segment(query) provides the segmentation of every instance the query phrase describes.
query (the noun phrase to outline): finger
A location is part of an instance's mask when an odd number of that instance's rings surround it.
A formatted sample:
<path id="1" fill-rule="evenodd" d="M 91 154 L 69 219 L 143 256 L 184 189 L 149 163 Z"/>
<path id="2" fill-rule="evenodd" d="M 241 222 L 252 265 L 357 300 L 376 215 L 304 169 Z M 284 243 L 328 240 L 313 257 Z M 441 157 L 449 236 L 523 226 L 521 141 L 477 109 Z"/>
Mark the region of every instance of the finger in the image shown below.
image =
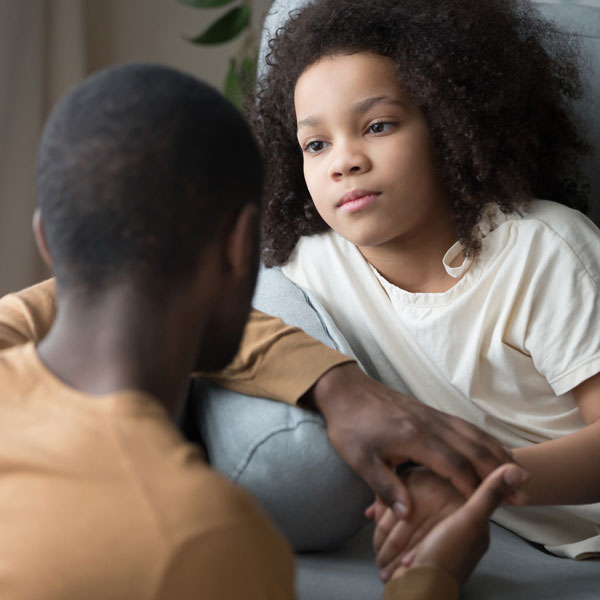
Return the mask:
<path id="1" fill-rule="evenodd" d="M 417 553 L 418 548 L 415 548 L 409 552 L 405 554 L 404 558 L 402 560 L 402 565 L 407 568 L 411 566 L 414 561 L 415 558 Z"/>
<path id="2" fill-rule="evenodd" d="M 431 436 L 427 439 L 423 439 L 420 444 L 415 444 L 411 450 L 410 458 L 414 461 L 430 468 L 437 474 L 451 481 L 455 488 L 461 492 L 465 497 L 469 497 L 480 483 L 480 479 L 467 457 L 446 442 L 435 436 Z"/>
<path id="3" fill-rule="evenodd" d="M 524 470 L 513 463 L 501 466 L 497 469 L 485 479 L 476 491 L 463 506 L 458 511 L 474 522 L 478 522 L 487 521 L 491 515 L 506 498 L 528 479 L 529 474 Z"/>
<path id="4" fill-rule="evenodd" d="M 512 453 L 511 449 L 500 442 L 490 434 L 484 431 L 475 425 L 458 417 L 451 417 L 448 423 L 456 432 L 471 439 L 479 444 L 484 445 L 494 454 L 496 455 L 499 460 L 504 462 L 508 459 L 512 459 Z"/>
<path id="5" fill-rule="evenodd" d="M 373 547 L 377 555 L 392 531 L 398 522 L 397 518 L 391 509 L 388 508 L 380 519 L 374 532 L 373 537 Z"/>
<path id="6" fill-rule="evenodd" d="M 406 550 L 409 549 L 409 542 L 415 532 L 415 525 L 405 520 L 395 523 L 388 533 L 383 542 L 376 551 L 376 564 L 381 569 L 386 568 L 391 562 L 400 557 L 401 558 Z"/>
<path id="7" fill-rule="evenodd" d="M 405 485 L 392 468 L 383 462 L 379 457 L 375 457 L 368 466 L 358 472 L 384 504 L 391 508 L 398 519 L 407 517 L 410 513 L 412 504 L 409 492 Z"/>
<path id="8" fill-rule="evenodd" d="M 477 475 L 478 479 L 482 481 L 492 472 L 501 465 L 506 463 L 508 457 L 503 454 L 501 458 L 491 451 L 488 446 L 481 442 L 460 434 L 453 430 L 448 430 L 444 441 L 450 445 L 467 459 Z"/>
<path id="9" fill-rule="evenodd" d="M 364 514 L 367 519 L 371 520 L 375 519 L 376 513 L 376 503 L 375 501 L 365 509 Z"/>
<path id="10" fill-rule="evenodd" d="M 497 466 L 509 462 L 514 462 L 511 450 L 502 444 L 491 435 L 483 431 L 474 425 L 457 417 L 453 417 L 448 423 L 448 426 L 452 428 L 461 437 L 469 439 L 476 447 L 485 448 L 488 452 L 494 456 L 497 461 Z"/>
<path id="11" fill-rule="evenodd" d="M 388 508 L 382 501 L 380 498 L 376 497 L 372 504 L 368 506 L 365 510 L 365 514 L 366 518 L 373 520 L 378 523 L 380 519 Z"/>
<path id="12" fill-rule="evenodd" d="M 411 567 L 417 553 L 418 548 L 414 548 L 400 556 L 396 557 L 394 560 L 384 567 L 379 570 L 379 576 L 385 584 L 393 576 L 397 577 L 403 574 L 407 569 Z"/>
<path id="13" fill-rule="evenodd" d="M 375 508 L 375 521 L 378 525 L 381 519 L 388 510 L 391 511 L 379 498 Z"/>
<path id="14" fill-rule="evenodd" d="M 405 557 L 410 554 L 410 552 L 397 557 L 391 562 L 384 567 L 379 570 L 379 575 L 383 582 L 387 582 L 392 576 L 397 574 L 399 569 L 402 570 L 407 566 L 404 563 Z"/>

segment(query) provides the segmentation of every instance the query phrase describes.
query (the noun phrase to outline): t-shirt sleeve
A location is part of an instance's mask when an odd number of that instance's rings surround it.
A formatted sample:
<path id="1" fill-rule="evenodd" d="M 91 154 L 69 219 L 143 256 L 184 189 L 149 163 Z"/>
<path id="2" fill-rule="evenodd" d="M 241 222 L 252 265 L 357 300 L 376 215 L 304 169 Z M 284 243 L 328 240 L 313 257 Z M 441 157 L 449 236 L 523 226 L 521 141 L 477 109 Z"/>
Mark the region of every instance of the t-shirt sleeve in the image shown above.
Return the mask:
<path id="1" fill-rule="evenodd" d="M 238 353 L 232 362 L 220 372 L 200 375 L 224 387 L 241 393 L 273 399 L 295 404 L 306 391 L 326 372 L 335 366 L 353 361 L 353 359 L 330 348 L 305 333 L 301 329 L 285 324 L 281 319 L 267 315 L 257 310 L 252 310 Z"/>
<path id="2" fill-rule="evenodd" d="M 224 529 L 220 529 L 192 538 L 183 544 L 172 556 L 162 579 L 159 592 L 156 596 L 156 600 L 196 600 L 200 598 L 208 598 L 234 600 L 290 600 L 294 599 L 294 562 L 292 552 L 284 541 L 270 525 L 259 520 Z"/>
<path id="3" fill-rule="evenodd" d="M 547 227 L 534 240 L 526 261 L 530 266 L 525 276 L 529 284 L 523 292 L 528 308 L 528 320 L 525 336 L 525 347 L 539 372 L 543 374 L 557 395 L 564 394 L 600 371 L 600 230 L 582 215 L 574 215 L 568 229 L 558 230 Z"/>
<path id="4" fill-rule="evenodd" d="M 385 587 L 384 600 L 456 600 L 459 596 L 459 586 L 456 580 L 447 572 L 435 567 L 416 567 L 408 570 L 401 576 L 391 580 Z"/>
<path id="5" fill-rule="evenodd" d="M 32 341 L 36 343 L 46 335 L 53 323 L 56 312 L 55 291 L 55 279 L 49 279 L 16 293 L 6 295 L 0 299 L 0 349 L 26 343 Z"/>

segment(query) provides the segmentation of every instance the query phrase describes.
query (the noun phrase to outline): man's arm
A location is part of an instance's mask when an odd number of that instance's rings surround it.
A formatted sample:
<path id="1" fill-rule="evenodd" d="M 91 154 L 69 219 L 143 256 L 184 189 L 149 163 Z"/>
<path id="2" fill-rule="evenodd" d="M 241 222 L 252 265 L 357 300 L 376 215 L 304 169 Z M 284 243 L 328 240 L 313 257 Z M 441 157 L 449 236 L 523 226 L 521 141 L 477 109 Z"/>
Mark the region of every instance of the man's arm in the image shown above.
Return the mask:
<path id="1" fill-rule="evenodd" d="M 211 374 L 209 378 L 222 386 L 241 392 L 293 403 L 299 402 L 316 407 L 324 415 L 332 444 L 350 467 L 354 469 L 387 504 L 395 507 L 399 517 L 410 510 L 410 497 L 394 470 L 395 466 L 409 460 L 428 466 L 437 473 L 449 479 L 465 495 L 469 495 L 483 478 L 501 463 L 511 460 L 510 456 L 496 440 L 464 421 L 427 407 L 415 399 L 390 389 L 366 375 L 351 359 L 322 344 L 296 327 L 290 327 L 281 320 L 252 310 L 240 350 L 232 364 L 220 372 Z M 0 347 L 40 340 L 49 330 L 55 315 L 54 282 L 50 280 L 0 299 Z"/>
<path id="2" fill-rule="evenodd" d="M 318 342 L 298 328 L 287 325 L 280 319 L 252 309 L 238 353 L 232 362 L 223 371 L 202 375 L 217 384 L 240 393 L 264 397 L 295 404 L 328 369 L 354 360 Z M 46 335 L 52 325 L 56 314 L 55 279 L 52 278 L 15 293 L 0 298 L 0 349 L 33 341 L 37 343 Z"/>
<path id="3" fill-rule="evenodd" d="M 336 366 L 350 363 L 355 364 L 353 359 L 332 349 L 309 336 L 299 328 L 285 324 L 281 319 L 267 315 L 253 308 L 250 314 L 238 352 L 231 363 L 220 372 L 202 373 L 201 376 L 221 386 L 240 393 L 282 401 L 291 404 L 296 404 L 322 375 Z"/>
<path id="4" fill-rule="evenodd" d="M 50 279 L 13 294 L 8 294 L 0 299 L 0 349 L 26 343 L 30 341 L 37 343 L 47 334 L 53 322 L 56 313 L 55 292 L 55 279 Z"/>

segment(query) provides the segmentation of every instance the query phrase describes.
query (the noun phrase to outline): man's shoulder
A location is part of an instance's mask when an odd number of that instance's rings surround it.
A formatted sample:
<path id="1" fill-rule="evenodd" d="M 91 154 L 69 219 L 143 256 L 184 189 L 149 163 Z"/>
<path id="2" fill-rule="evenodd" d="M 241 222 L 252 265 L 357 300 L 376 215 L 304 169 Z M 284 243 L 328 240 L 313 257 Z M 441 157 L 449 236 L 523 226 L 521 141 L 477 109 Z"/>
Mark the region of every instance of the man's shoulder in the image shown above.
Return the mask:
<path id="1" fill-rule="evenodd" d="M 4 349 L 0 349 L 0 390 L 5 394 L 10 391 L 19 395 L 23 395 L 29 392 L 34 383 L 37 383 L 39 374 L 35 362 L 35 348 L 33 343 L 25 344 Z"/>

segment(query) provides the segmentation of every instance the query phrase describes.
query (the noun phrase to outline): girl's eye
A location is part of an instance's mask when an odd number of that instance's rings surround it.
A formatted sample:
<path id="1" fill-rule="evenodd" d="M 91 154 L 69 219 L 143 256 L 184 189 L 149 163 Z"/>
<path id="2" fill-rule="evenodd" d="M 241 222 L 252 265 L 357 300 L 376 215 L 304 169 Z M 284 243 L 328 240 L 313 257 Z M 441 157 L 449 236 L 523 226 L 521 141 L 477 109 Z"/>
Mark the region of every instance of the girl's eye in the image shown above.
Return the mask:
<path id="1" fill-rule="evenodd" d="M 315 141 L 311 141 L 306 144 L 303 149 L 306 152 L 315 154 L 321 152 L 325 147 L 326 142 L 321 141 L 317 140 Z"/>
<path id="2" fill-rule="evenodd" d="M 368 128 L 368 133 L 378 134 L 385 133 L 394 127 L 394 123 L 388 122 L 376 122 L 371 124 Z"/>

